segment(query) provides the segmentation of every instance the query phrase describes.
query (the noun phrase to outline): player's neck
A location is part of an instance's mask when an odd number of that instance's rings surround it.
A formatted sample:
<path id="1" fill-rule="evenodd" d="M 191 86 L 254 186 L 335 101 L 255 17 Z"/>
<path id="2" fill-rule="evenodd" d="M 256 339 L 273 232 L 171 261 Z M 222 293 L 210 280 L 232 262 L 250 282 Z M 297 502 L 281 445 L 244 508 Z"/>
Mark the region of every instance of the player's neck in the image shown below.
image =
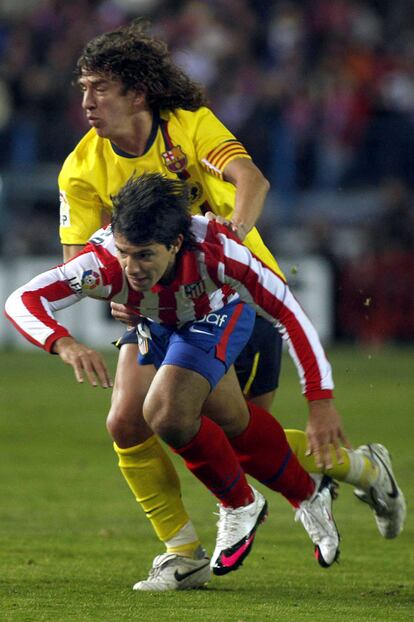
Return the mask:
<path id="1" fill-rule="evenodd" d="M 153 113 L 149 110 L 145 110 L 134 117 L 128 130 L 123 134 L 112 138 L 111 141 L 120 150 L 134 156 L 140 156 L 148 149 L 148 142 L 152 131 L 153 123 Z"/>

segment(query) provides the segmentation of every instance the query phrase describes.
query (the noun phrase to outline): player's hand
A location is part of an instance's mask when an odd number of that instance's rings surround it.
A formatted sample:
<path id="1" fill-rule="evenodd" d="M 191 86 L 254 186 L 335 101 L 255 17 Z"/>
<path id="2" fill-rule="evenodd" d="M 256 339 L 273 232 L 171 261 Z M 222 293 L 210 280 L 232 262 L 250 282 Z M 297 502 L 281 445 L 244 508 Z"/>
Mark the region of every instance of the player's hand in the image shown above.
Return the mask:
<path id="1" fill-rule="evenodd" d="M 112 382 L 105 362 L 101 354 L 76 341 L 70 337 L 64 337 L 59 339 L 53 344 L 52 351 L 60 356 L 63 362 L 73 367 L 77 382 L 84 383 L 84 376 L 92 386 L 100 386 L 104 388 L 112 387 Z"/>
<path id="2" fill-rule="evenodd" d="M 133 312 L 130 308 L 125 305 L 113 302 L 111 302 L 111 313 L 114 318 L 115 319 L 125 324 L 132 328 L 136 326 L 142 318 L 138 314 Z"/>
<path id="3" fill-rule="evenodd" d="M 322 399 L 309 402 L 309 416 L 306 429 L 307 439 L 307 455 L 312 454 L 318 467 L 328 469 L 332 468 L 332 459 L 331 450 L 335 450 L 338 463 L 342 463 L 340 449 L 341 445 L 351 449 L 350 444 L 345 435 L 341 418 L 332 399 Z"/>
<path id="4" fill-rule="evenodd" d="M 233 223 L 232 221 L 225 218 L 210 211 L 205 213 L 205 217 L 209 220 L 215 220 L 237 235 L 241 242 L 244 240 L 248 232 L 246 227 L 244 225 L 240 224 Z"/>

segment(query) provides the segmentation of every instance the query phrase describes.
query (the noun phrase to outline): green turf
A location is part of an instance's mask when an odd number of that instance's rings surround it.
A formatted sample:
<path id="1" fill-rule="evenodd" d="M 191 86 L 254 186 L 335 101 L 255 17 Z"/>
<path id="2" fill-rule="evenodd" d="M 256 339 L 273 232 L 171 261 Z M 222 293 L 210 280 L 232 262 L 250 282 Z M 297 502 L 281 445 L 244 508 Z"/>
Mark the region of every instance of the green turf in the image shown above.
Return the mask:
<path id="1" fill-rule="evenodd" d="M 19 622 L 139 620 L 145 622 L 172 620 L 184 622 L 288 620 L 307 621 L 396 622 L 414 620 L 414 533 L 410 513 L 404 533 L 395 541 L 384 541 L 378 534 L 369 510 L 353 498 L 351 488 L 342 484 L 335 512 L 342 536 L 341 563 L 328 570 L 319 569 L 313 558 L 311 544 L 301 526 L 293 522 L 291 507 L 273 493 L 269 494 L 270 518 L 260 530 L 253 552 L 241 570 L 226 577 L 213 579 L 208 589 L 194 592 L 146 594 L 132 592 L 130 585 L 147 573 L 153 557 L 162 550 L 120 476 L 104 423 L 110 392 L 74 384 L 71 369 L 61 364 L 58 358 L 32 351 L 28 353 L 0 353 L 0 460 L 1 466 L 0 553 L 0 620 Z M 346 349 L 331 351 L 337 386 L 337 401 L 353 444 L 374 440 L 385 443 L 392 451 L 395 468 L 411 508 L 414 502 L 413 465 L 414 416 L 413 349 L 372 351 Z M 207 549 L 212 550 L 215 534 L 215 500 L 177 463 L 182 478 L 185 502 Z M 304 427 L 306 407 L 299 393 L 294 367 L 286 357 L 281 388 L 274 410 L 285 427 Z"/>

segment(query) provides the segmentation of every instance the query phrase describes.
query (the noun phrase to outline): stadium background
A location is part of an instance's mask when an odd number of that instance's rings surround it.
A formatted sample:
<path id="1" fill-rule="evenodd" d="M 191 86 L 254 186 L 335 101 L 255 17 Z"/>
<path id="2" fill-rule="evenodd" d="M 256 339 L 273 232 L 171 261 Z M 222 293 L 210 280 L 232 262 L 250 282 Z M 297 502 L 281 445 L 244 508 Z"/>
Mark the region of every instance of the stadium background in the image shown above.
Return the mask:
<path id="1" fill-rule="evenodd" d="M 41 269 L 59 260 L 57 174 L 63 160 L 85 130 L 78 90 L 71 85 L 73 65 L 85 40 L 141 14 L 153 20 L 154 32 L 167 40 L 175 57 L 193 77 L 205 84 L 214 110 L 242 141 L 273 185 L 259 228 L 324 338 L 335 369 L 338 404 L 354 445 L 373 439 L 390 446 L 410 508 L 414 502 L 412 473 L 414 313 L 414 8 L 411 0 L 208 0 L 204 1 L 132 0 L 0 0 L 0 299 Z M 3 318 L 0 324 L 0 439 L 2 508 L 0 512 L 2 615 L 5 620 L 133 620 L 137 602 L 128 585 L 147 572 L 151 558 L 160 551 L 144 518 L 138 515 L 118 475 L 103 422 L 110 395 L 74 385 L 71 370 L 25 343 Z M 140 600 L 140 612 L 148 622 L 161 619 L 192 620 L 219 619 L 225 611 L 228 620 L 323 620 L 384 621 L 412 620 L 414 563 L 412 519 L 397 542 L 383 543 L 370 519 L 353 500 L 349 487 L 342 487 L 336 513 L 343 537 L 343 563 L 325 575 L 312 565 L 305 536 L 291 526 L 291 510 L 272 497 L 271 516 L 247 568 L 229 578 L 223 589 L 215 582 L 212 593 Z M 78 337 L 103 348 L 119 330 L 101 305 L 84 303 L 65 317 Z M 178 466 L 188 507 L 207 546 L 215 539 L 211 497 Z M 305 414 L 292 364 L 286 358 L 276 413 L 286 427 L 304 427 Z M 115 368 L 115 354 L 108 353 L 110 364 Z"/>
<path id="2" fill-rule="evenodd" d="M 57 231 L 57 173 L 62 162 L 87 128 L 80 107 L 79 90 L 71 84 L 74 64 L 83 43 L 97 33 L 114 28 L 139 14 L 152 19 L 155 33 L 166 39 L 177 62 L 206 87 L 213 109 L 240 138 L 273 185 L 260 226 L 266 241 L 281 261 L 304 304 L 326 340 L 346 340 L 370 343 L 414 340 L 414 294 L 407 284 L 413 281 L 414 217 L 413 199 L 414 169 L 414 9 L 407 0 L 316 0 L 311 2 L 228 0 L 193 1 L 145 0 L 41 0 L 3 0 L 0 7 L 0 290 L 2 297 L 29 273 L 33 255 L 60 255 Z M 1 343 L 15 343 L 7 330 L 0 331 Z M 13 274 L 13 260 L 29 257 Z"/>

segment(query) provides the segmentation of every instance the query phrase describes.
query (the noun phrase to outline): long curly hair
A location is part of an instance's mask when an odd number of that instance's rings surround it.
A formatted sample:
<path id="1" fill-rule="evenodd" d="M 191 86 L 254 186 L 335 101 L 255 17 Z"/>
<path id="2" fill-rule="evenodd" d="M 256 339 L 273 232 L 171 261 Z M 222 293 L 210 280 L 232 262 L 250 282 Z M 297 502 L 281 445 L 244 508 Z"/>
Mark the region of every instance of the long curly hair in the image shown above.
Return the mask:
<path id="1" fill-rule="evenodd" d="M 96 73 L 106 75 L 120 80 L 126 91 L 133 90 L 145 93 L 148 104 L 152 109 L 170 109 L 181 108 L 194 111 L 208 103 L 201 86 L 190 79 L 172 60 L 166 43 L 146 33 L 151 23 L 141 18 L 133 20 L 130 24 L 97 36 L 87 43 L 77 62 L 75 73 L 78 79 L 85 73 Z"/>

